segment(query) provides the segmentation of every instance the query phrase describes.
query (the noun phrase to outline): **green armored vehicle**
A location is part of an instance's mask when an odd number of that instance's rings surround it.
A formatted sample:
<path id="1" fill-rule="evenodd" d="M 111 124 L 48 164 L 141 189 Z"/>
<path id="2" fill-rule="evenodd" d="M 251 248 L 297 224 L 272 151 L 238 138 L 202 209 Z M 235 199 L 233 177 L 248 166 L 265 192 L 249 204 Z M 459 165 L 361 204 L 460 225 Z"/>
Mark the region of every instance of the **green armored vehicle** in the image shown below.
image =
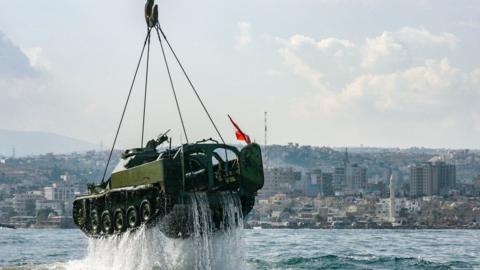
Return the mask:
<path id="1" fill-rule="evenodd" d="M 106 236 L 120 233 L 147 224 L 159 224 L 166 235 L 172 237 L 187 237 L 192 234 L 195 222 L 199 223 L 192 213 L 192 208 L 202 208 L 204 213 L 213 224 L 214 230 L 237 224 L 226 224 L 240 222 L 241 215 L 247 215 L 253 207 L 257 191 L 263 187 L 264 180 L 261 150 L 258 144 L 250 142 L 249 137 L 231 120 L 237 130 L 237 138 L 246 141 L 247 145 L 240 150 L 235 147 L 226 144 L 167 38 L 158 22 L 158 9 L 153 0 L 147 0 L 145 7 L 145 18 L 148 30 L 130 89 L 105 169 L 101 184 L 88 186 L 89 194 L 77 197 L 73 203 L 73 218 L 76 225 L 89 236 Z M 145 109 L 147 102 L 148 68 L 150 52 L 150 40 L 152 32 L 158 37 L 179 117 L 187 143 L 174 148 L 170 146 L 161 151 L 156 149 L 168 140 L 166 133 L 144 144 Z M 163 42 L 165 42 L 181 69 L 221 140 L 221 144 L 212 139 L 189 143 L 187 134 L 164 49 Z M 137 74 L 146 50 L 146 74 L 142 132 L 140 148 L 129 149 L 123 153 L 122 158 L 109 178 L 105 180 L 107 170 L 130 98 Z M 238 210 L 235 217 L 227 217 L 225 199 L 228 195 L 236 200 Z M 198 202 L 193 200 L 196 196 L 202 196 L 202 205 L 198 206 Z"/>
<path id="2" fill-rule="evenodd" d="M 255 143 L 247 145 L 240 151 L 235 147 L 210 141 L 191 144 L 186 144 L 180 147 L 159 152 L 154 148 L 138 148 L 125 151 L 120 162 L 113 172 L 109 180 L 102 185 L 89 187 L 90 194 L 76 198 L 73 208 L 75 224 L 89 236 L 100 236 L 123 232 L 128 229 L 134 229 L 143 224 L 152 224 L 161 223 L 163 232 L 168 236 L 175 237 L 184 237 L 190 235 L 193 225 L 188 223 L 191 215 L 188 211 L 191 203 L 191 194 L 195 192 L 205 192 L 208 200 L 213 223 L 217 229 L 224 220 L 221 197 L 226 192 L 231 193 L 239 198 L 243 215 L 248 214 L 253 207 L 256 193 L 263 185 L 263 171 L 260 147 Z"/>

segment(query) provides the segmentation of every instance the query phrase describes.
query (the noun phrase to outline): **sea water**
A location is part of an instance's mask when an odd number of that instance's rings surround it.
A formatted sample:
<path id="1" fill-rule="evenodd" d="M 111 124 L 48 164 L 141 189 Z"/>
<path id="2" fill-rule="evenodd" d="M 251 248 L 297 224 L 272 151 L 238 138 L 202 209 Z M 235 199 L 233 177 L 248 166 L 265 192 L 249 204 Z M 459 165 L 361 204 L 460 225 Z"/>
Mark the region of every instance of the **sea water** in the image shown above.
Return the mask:
<path id="1" fill-rule="evenodd" d="M 49 269 L 56 270 L 79 269 L 250 269 L 480 269 L 480 231 L 476 230 L 317 230 L 311 229 L 245 230 L 240 227 L 226 226 L 228 222 L 238 221 L 238 199 L 226 195 L 224 204 L 232 206 L 225 208 L 225 230 L 221 232 L 212 231 L 207 209 L 202 209 L 205 198 L 201 193 L 192 197 L 192 213 L 196 218 L 196 231 L 189 239 L 173 239 L 165 237 L 157 228 L 144 228 L 121 236 L 104 239 L 88 239 L 78 230 L 68 230 L 0 229 L 0 268 L 7 269 Z"/>
<path id="2" fill-rule="evenodd" d="M 144 226 L 134 231 L 129 231 L 121 235 L 97 239 L 78 239 L 64 243 L 71 247 L 71 251 L 62 251 L 66 253 L 71 253 L 71 258 L 80 257 L 84 254 L 83 258 L 29 267 L 40 269 L 116 269 L 135 270 L 170 269 L 245 269 L 245 250 L 242 237 L 243 222 L 239 197 L 227 192 L 220 194 L 223 207 L 223 219 L 220 225 L 220 230 L 214 230 L 212 215 L 208 202 L 207 193 L 195 193 L 188 197 L 190 209 L 189 215 L 193 223 L 193 233 L 187 238 L 181 238 L 175 239 L 166 237 L 160 230 L 160 226 L 148 227 Z M 42 264 L 41 256 L 35 256 L 37 261 L 30 261 L 20 253 L 24 251 L 17 248 L 18 254 L 7 249 L 7 245 L 18 243 L 28 243 L 27 239 L 22 236 L 17 231 L 5 231 L 6 237 L 3 242 L 3 233 L 0 234 L 1 238 L 0 257 L 0 264 L 21 266 L 23 261 L 32 264 L 38 263 Z M 65 233 L 61 236 L 51 240 L 44 236 L 37 240 L 38 253 L 43 246 L 59 244 L 65 237 L 70 238 Z M 17 257 L 12 260 L 8 259 L 9 256 Z M 7 235 L 10 232 L 14 235 Z"/>

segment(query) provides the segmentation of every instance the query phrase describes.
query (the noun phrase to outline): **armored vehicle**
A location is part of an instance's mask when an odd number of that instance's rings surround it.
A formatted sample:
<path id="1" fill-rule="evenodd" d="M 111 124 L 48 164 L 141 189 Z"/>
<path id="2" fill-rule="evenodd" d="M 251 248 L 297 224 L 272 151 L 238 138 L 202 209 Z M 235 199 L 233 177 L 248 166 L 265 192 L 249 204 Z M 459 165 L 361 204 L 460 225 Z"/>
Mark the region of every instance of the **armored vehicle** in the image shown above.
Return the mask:
<path id="1" fill-rule="evenodd" d="M 248 214 L 254 205 L 256 192 L 263 186 L 263 171 L 260 147 L 254 143 L 247 145 L 240 152 L 236 147 L 211 141 L 190 144 L 185 144 L 177 148 L 160 151 L 150 147 L 132 149 L 125 151 L 121 160 L 107 181 L 100 185 L 89 187 L 89 194 L 77 197 L 73 204 L 74 220 L 75 224 L 89 236 L 100 236 L 123 232 L 128 229 L 134 229 L 143 224 L 151 224 L 161 223 L 163 232 L 170 237 L 186 236 L 190 235 L 192 229 L 191 218 L 188 209 L 191 202 L 191 194 L 197 192 L 205 192 L 208 200 L 213 223 L 218 229 L 224 220 L 222 198 L 225 191 L 239 197 L 242 215 Z"/>
<path id="2" fill-rule="evenodd" d="M 169 237 L 188 237 L 192 232 L 195 221 L 191 209 L 194 196 L 200 193 L 205 199 L 202 207 L 206 208 L 214 230 L 237 225 L 242 215 L 248 214 L 253 207 L 257 191 L 263 186 L 264 180 L 261 150 L 258 144 L 252 143 L 246 134 L 231 120 L 237 130 L 237 139 L 245 140 L 248 144 L 240 150 L 233 146 L 226 144 L 171 45 L 158 22 L 158 8 L 152 0 L 148 0 L 145 9 L 145 17 L 148 29 L 140 57 L 105 169 L 101 183 L 88 185 L 88 194 L 77 197 L 73 203 L 73 218 L 76 225 L 88 236 L 99 237 L 117 234 L 146 225 L 159 224 L 162 231 Z M 172 147 L 172 142 L 167 136 L 168 132 L 144 144 L 145 108 L 147 101 L 148 66 L 150 53 L 150 40 L 152 31 L 157 33 L 182 127 L 187 143 Z M 187 134 L 179 104 L 162 42 L 166 43 L 220 138 L 221 142 L 211 139 L 189 143 Z M 146 74 L 142 132 L 140 147 L 125 150 L 120 161 L 107 180 L 106 175 L 139 68 L 146 50 Z M 227 220 L 224 201 L 226 195 L 235 197 L 238 209 L 233 224 L 225 224 Z M 168 147 L 161 146 L 164 142 L 169 142 Z"/>

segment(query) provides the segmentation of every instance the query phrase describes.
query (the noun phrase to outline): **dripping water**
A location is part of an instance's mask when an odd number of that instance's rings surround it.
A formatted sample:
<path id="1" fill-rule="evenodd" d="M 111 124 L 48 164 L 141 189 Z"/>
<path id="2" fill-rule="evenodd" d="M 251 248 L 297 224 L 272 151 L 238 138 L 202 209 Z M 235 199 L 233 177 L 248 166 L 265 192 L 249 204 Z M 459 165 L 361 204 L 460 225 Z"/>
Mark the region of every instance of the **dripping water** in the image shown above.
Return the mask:
<path id="1" fill-rule="evenodd" d="M 211 210 L 208 206 L 208 198 L 206 194 L 202 193 L 191 194 L 192 207 L 194 223 L 193 249 L 195 252 L 195 269 L 244 269 L 244 249 L 242 239 L 243 219 L 239 197 L 228 192 L 221 193 L 222 211 L 223 219 L 218 230 L 213 233 L 214 227 Z"/>
<path id="2" fill-rule="evenodd" d="M 192 207 L 191 207 L 193 223 L 193 246 L 195 262 L 195 269 L 212 269 L 212 238 L 212 227 L 213 223 L 210 208 L 208 204 L 208 196 L 204 193 L 193 193 L 190 198 Z"/>

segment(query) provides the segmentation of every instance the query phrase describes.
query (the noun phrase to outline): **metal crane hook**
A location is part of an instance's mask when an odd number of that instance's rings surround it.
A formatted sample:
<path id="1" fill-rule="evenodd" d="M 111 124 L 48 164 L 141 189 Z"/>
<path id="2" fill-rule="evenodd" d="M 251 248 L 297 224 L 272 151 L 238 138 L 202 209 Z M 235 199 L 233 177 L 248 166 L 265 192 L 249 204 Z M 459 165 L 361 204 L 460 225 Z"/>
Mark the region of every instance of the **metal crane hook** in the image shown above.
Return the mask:
<path id="1" fill-rule="evenodd" d="M 145 18 L 147 26 L 150 28 L 154 27 L 158 22 L 158 5 L 154 4 L 154 0 L 147 0 L 146 4 L 145 5 Z"/>

